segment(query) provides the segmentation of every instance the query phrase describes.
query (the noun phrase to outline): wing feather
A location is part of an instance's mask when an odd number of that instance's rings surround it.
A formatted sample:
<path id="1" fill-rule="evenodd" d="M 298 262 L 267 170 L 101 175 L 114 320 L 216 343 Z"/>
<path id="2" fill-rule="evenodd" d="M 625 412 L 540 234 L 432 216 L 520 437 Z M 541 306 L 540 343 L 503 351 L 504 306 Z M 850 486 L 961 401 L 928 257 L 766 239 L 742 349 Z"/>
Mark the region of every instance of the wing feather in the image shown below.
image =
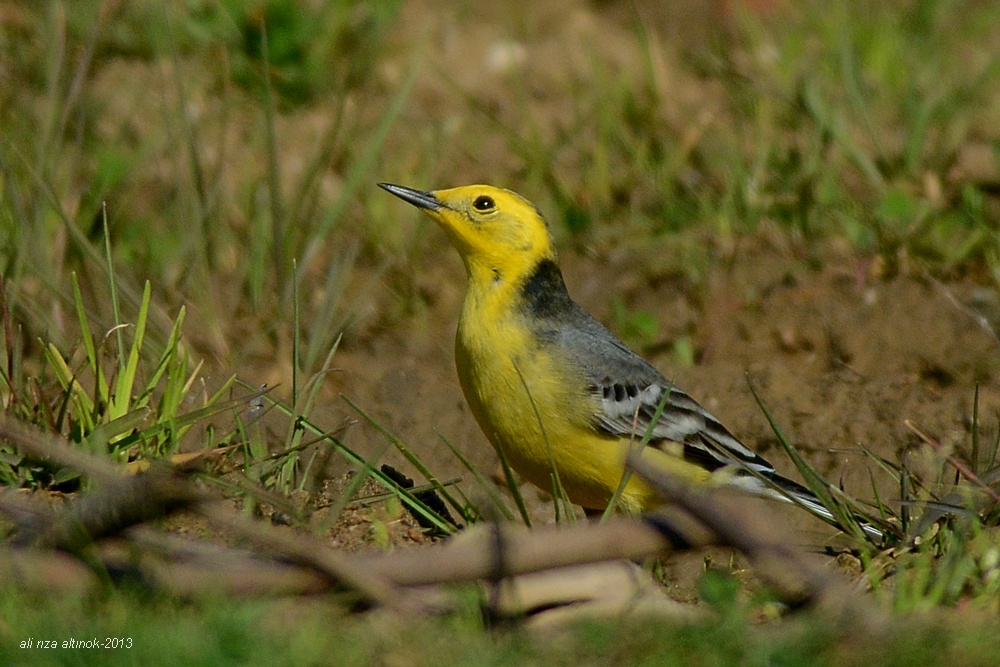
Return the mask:
<path id="1" fill-rule="evenodd" d="M 571 313 L 562 312 L 560 324 L 541 334 L 556 339 L 576 365 L 587 376 L 598 407 L 591 426 L 598 432 L 612 436 L 642 438 L 652 422 L 660 403 L 666 394 L 666 404 L 652 432 L 650 445 L 672 442 L 684 444 L 684 457 L 710 470 L 726 466 L 749 468 L 764 474 L 775 472 L 773 466 L 741 443 L 712 415 L 688 395 L 668 382 L 661 373 L 615 338 L 605 327 L 577 306 Z"/>

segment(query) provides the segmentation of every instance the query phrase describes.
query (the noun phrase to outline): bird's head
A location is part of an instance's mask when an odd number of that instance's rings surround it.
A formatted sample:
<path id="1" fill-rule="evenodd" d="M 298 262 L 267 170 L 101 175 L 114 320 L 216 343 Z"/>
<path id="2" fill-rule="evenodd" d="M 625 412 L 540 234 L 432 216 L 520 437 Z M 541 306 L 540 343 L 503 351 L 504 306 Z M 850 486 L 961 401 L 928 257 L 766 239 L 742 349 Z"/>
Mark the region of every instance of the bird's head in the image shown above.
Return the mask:
<path id="1" fill-rule="evenodd" d="M 495 279 L 515 279 L 532 270 L 537 263 L 544 259 L 555 259 L 554 245 L 547 224 L 538 210 L 529 202 L 514 192 L 487 185 L 472 185 L 427 192 L 380 182 L 381 187 L 422 210 L 441 225 L 460 254 L 471 276 L 485 271 Z"/>

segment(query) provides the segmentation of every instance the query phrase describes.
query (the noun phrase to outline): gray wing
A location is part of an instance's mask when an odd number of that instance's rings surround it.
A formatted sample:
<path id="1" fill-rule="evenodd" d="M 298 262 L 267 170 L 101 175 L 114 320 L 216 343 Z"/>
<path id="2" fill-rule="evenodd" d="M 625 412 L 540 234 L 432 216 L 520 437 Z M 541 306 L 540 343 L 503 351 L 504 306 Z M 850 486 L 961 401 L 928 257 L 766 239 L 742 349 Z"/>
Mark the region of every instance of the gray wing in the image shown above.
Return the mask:
<path id="1" fill-rule="evenodd" d="M 596 432 L 610 436 L 642 438 L 651 423 L 661 401 L 667 396 L 665 406 L 653 430 L 649 446 L 657 446 L 666 442 L 682 443 L 684 458 L 709 471 L 732 465 L 737 471 L 731 483 L 751 493 L 797 504 L 836 527 L 843 529 L 838 518 L 818 500 L 810 490 L 778 474 L 770 463 L 744 446 L 713 416 L 685 393 L 674 387 L 650 364 L 630 350 L 596 320 L 573 303 L 565 304 L 558 319 L 535 320 L 536 334 L 560 345 L 589 380 L 599 407 L 592 424 Z M 883 532 L 861 517 L 857 517 L 863 531 L 878 541 L 884 538 Z"/>
<path id="2" fill-rule="evenodd" d="M 592 425 L 598 432 L 613 436 L 642 438 L 648 428 L 665 393 L 669 391 L 662 414 L 652 432 L 651 443 L 669 441 L 683 444 L 685 458 L 711 471 L 726 466 L 746 467 L 765 475 L 775 472 L 773 466 L 741 443 L 711 414 L 685 393 L 671 384 L 651 365 L 628 348 L 595 319 L 577 306 L 572 314 L 564 313 L 561 323 L 545 332 L 559 343 L 590 380 L 601 407 Z"/>

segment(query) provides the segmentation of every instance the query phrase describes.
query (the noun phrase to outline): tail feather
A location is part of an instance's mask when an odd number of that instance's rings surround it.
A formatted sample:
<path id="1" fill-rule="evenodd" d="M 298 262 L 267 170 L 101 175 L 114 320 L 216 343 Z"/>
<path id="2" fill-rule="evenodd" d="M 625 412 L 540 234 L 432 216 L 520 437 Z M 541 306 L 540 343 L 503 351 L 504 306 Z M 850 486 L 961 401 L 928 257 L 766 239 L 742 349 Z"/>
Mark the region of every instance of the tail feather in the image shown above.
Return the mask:
<path id="1" fill-rule="evenodd" d="M 755 475 L 744 471 L 731 481 L 733 485 L 755 495 L 778 500 L 799 505 L 817 517 L 837 527 L 841 527 L 834 514 L 822 504 L 820 500 L 807 488 L 774 472 L 762 472 Z M 862 517 L 855 515 L 860 527 L 868 537 L 881 542 L 885 537 L 884 532 Z"/>

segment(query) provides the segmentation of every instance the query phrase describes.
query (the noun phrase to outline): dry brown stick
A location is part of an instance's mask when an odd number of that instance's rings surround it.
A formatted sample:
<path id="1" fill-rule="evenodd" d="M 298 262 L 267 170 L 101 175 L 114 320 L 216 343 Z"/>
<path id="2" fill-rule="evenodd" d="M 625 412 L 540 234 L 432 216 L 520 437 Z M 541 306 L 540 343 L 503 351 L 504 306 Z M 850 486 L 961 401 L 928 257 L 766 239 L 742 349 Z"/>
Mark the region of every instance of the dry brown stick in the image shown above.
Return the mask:
<path id="1" fill-rule="evenodd" d="M 276 597 L 296 595 L 313 595 L 328 592 L 331 586 L 329 578 L 313 568 L 243 556 L 229 555 L 226 563 L 207 561 L 199 558 L 158 564 L 146 562 L 142 567 L 144 579 L 154 584 L 156 590 L 168 591 L 172 595 L 196 599 L 211 595 L 220 595 L 244 597 Z"/>
<path id="2" fill-rule="evenodd" d="M 61 594 L 87 593 L 95 589 L 99 583 L 97 575 L 86 565 L 72 555 L 47 549 L 13 548 L 0 544 L 0 580 L 5 588 L 15 584 L 21 588 L 40 591 L 57 592 Z"/>
<path id="3" fill-rule="evenodd" d="M 101 566 L 115 577 L 135 578 L 152 589 L 170 594 L 192 598 L 208 595 L 222 595 L 265 597 L 324 593 L 332 588 L 330 579 L 315 569 L 259 557 L 222 545 L 201 541 L 194 549 L 173 544 L 165 546 L 146 539 L 131 539 L 127 542 L 106 541 L 99 546 L 96 557 Z M 61 595 L 94 592 L 101 585 L 101 579 L 92 569 L 70 554 L 53 550 L 24 547 L 9 548 L 0 544 L 0 582 L 17 582 L 18 587 Z"/>
<path id="4" fill-rule="evenodd" d="M 129 542 L 105 541 L 98 547 L 97 558 L 109 572 L 130 572 L 155 588 L 184 596 L 197 596 L 205 593 L 256 596 L 320 594 L 345 583 L 344 572 L 358 572 L 362 582 L 353 587 L 369 590 L 366 600 L 392 606 L 411 599 L 393 586 L 414 587 L 477 581 L 493 575 L 490 551 L 494 543 L 485 532 L 471 533 L 455 543 L 383 554 L 342 554 L 312 538 L 253 522 L 220 507 L 216 523 L 243 536 L 267 554 L 253 555 L 245 550 L 202 540 L 189 540 L 141 526 L 129 529 L 125 534 Z M 642 557 L 671 550 L 669 541 L 653 528 L 637 520 L 618 517 L 606 525 L 583 525 L 567 528 L 549 526 L 530 531 L 507 526 L 505 543 L 511 575 L 554 569 L 575 564 Z M 55 591 L 82 589 L 98 582 L 84 566 L 58 552 L 29 548 L 0 549 L 0 576 L 10 572 L 40 588 Z M 380 592 L 371 593 L 369 586 L 374 577 L 383 583 Z M 43 573 L 57 572 L 62 568 L 67 574 L 55 577 Z M 260 528 L 271 535 L 261 538 Z M 418 601 L 426 600 L 423 590 Z"/>
<path id="5" fill-rule="evenodd" d="M 119 530 L 150 517 L 141 502 L 144 493 L 148 504 L 159 512 L 193 504 L 202 497 L 189 482 L 174 474 L 123 476 L 119 467 L 4 416 L 0 418 L 0 437 L 13 443 L 22 451 L 38 458 L 47 459 L 85 474 L 105 484 L 104 492 L 77 502 L 74 510 L 56 515 L 44 525 L 26 530 L 18 542 L 75 549 L 92 537 L 108 535 L 115 527 Z M 304 535 L 289 536 L 259 522 L 255 523 L 214 503 L 200 503 L 195 506 L 201 514 L 221 527 L 233 530 L 243 537 L 314 569 L 326 576 L 359 592 L 366 602 L 392 606 L 398 600 L 391 586 L 345 560 L 342 556 L 314 538 Z"/>
<path id="6" fill-rule="evenodd" d="M 737 499 L 725 498 L 721 489 L 714 489 L 711 495 L 664 472 L 642 457 L 630 453 L 627 464 L 666 499 L 680 506 L 718 536 L 720 542 L 734 547 L 746 554 L 758 568 L 759 573 L 776 586 L 786 599 L 793 604 L 828 602 L 842 602 L 852 597 L 849 587 L 826 570 L 806 560 L 800 552 L 790 546 L 791 542 L 779 534 L 774 526 L 743 510 Z"/>
<path id="7" fill-rule="evenodd" d="M 140 577 L 155 588 L 176 595 L 195 597 L 207 595 L 274 596 L 316 594 L 328 591 L 333 587 L 330 578 L 316 569 L 256 555 L 246 550 L 210 541 L 188 539 L 143 525 L 127 531 L 128 543 L 102 545 L 99 556 L 106 567 L 137 571 Z"/>
<path id="8" fill-rule="evenodd" d="M 95 481 L 102 482 L 114 481 L 122 476 L 121 467 L 89 453 L 78 447 L 73 447 L 60 438 L 47 434 L 36 428 L 14 419 L 7 415 L 0 415 L 0 440 L 4 440 L 12 444 L 24 453 L 41 460 L 50 460 L 61 466 L 80 472 Z"/>
<path id="9" fill-rule="evenodd" d="M 0 514 L 5 516 L 16 525 L 22 525 L 48 514 L 51 510 L 36 499 L 10 488 L 0 489 Z"/>
<path id="10" fill-rule="evenodd" d="M 202 503 L 196 511 L 221 529 L 231 531 L 260 548 L 311 568 L 330 578 L 334 582 L 347 586 L 360 594 L 365 602 L 390 607 L 398 606 L 399 596 L 390 583 L 378 574 L 364 567 L 362 563 L 349 559 L 314 536 L 303 533 L 289 533 L 259 521 L 252 521 L 233 510 L 218 503 Z"/>
<path id="11" fill-rule="evenodd" d="M 13 543 L 22 546 L 46 547 L 74 551 L 99 539 L 117 534 L 132 526 L 163 517 L 177 510 L 192 506 L 206 498 L 188 479 L 168 468 L 130 476 L 119 477 L 76 499 L 62 510 L 53 512 L 22 525 Z"/>
<path id="12" fill-rule="evenodd" d="M 49 460 L 82 473 L 102 483 L 98 490 L 82 496 L 60 511 L 47 512 L 22 523 L 14 544 L 75 550 L 99 538 L 115 534 L 128 527 L 166 514 L 196 502 L 203 496 L 188 481 L 166 467 L 141 475 L 123 476 L 122 468 L 32 427 L 5 416 L 0 418 L 0 438 L 13 444 L 24 453 L 43 460 Z"/>
<path id="13" fill-rule="evenodd" d="M 620 559 L 633 560 L 695 546 L 701 546 L 713 543 L 713 536 L 687 514 L 676 510 L 666 510 L 663 521 L 670 523 L 674 531 L 674 538 L 665 537 L 664 533 L 643 521 L 626 517 L 613 517 L 604 524 L 587 523 L 570 526 L 540 526 L 530 530 L 510 524 L 501 524 L 504 576 L 509 576 L 574 565 Z M 353 556 L 368 570 L 399 586 L 417 586 L 485 580 L 496 577 L 495 537 L 491 531 L 474 531 L 442 544 L 422 549 L 402 550 L 383 555 Z"/>
<path id="14" fill-rule="evenodd" d="M 142 526 L 130 529 L 125 535 L 141 549 L 127 553 L 107 543 L 100 548 L 100 559 L 109 570 L 135 570 L 152 583 L 177 594 L 192 595 L 206 591 L 253 595 L 317 593 L 348 583 L 369 601 L 394 607 L 404 597 L 396 587 L 417 587 L 485 580 L 495 575 L 494 539 L 485 531 L 472 530 L 458 539 L 437 546 L 392 552 L 343 554 L 311 536 L 279 529 L 248 519 L 219 504 L 203 504 L 199 510 L 217 526 L 240 536 L 266 554 L 255 557 L 240 549 L 163 534 Z M 582 524 L 575 526 L 545 526 L 530 530 L 510 525 L 503 526 L 506 575 L 511 576 L 581 564 L 624 559 L 638 559 L 691 546 L 710 544 L 711 536 L 684 513 L 668 509 L 657 525 L 670 525 L 671 539 L 642 520 L 616 516 L 605 524 Z"/>

